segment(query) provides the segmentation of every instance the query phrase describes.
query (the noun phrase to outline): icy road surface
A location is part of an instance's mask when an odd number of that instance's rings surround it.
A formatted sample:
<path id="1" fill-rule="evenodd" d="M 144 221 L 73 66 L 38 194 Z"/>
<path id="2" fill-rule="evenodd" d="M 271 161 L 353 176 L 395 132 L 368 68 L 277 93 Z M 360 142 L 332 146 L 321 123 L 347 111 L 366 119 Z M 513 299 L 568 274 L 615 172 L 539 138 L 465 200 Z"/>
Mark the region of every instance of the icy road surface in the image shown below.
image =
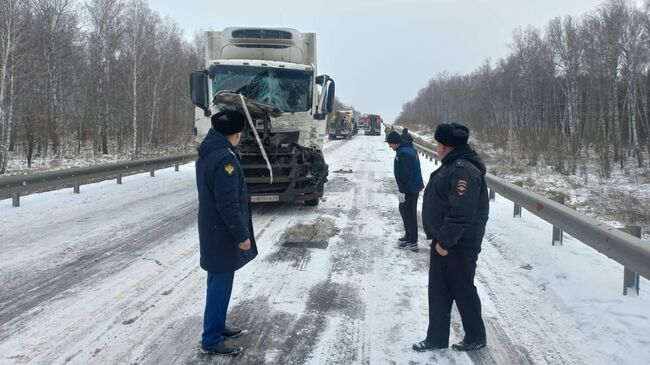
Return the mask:
<path id="1" fill-rule="evenodd" d="M 512 203 L 499 196 L 491 205 L 491 216 L 478 265 L 477 280 L 488 331 L 488 349 L 469 355 L 450 350 L 415 354 L 410 345 L 424 338 L 427 325 L 427 276 L 429 251 L 421 232 L 420 253 L 396 249 L 396 239 L 402 235 L 392 170 L 394 154 L 380 138 L 360 135 L 349 141 L 328 141 L 324 151 L 331 173 L 325 200 L 315 209 L 296 204 L 254 206 L 254 219 L 260 256 L 236 274 L 229 321 L 250 331 L 236 341 L 247 349 L 237 358 L 208 357 L 195 351 L 201 332 L 206 274 L 198 266 L 197 207 L 193 165 L 184 165 L 177 174 L 171 169 L 159 171 L 154 179 L 145 174 L 125 178 L 123 186 L 111 181 L 81 187 L 80 196 L 69 189 L 24 197 L 20 208 L 12 208 L 10 200 L 0 201 L 0 364 L 494 364 L 647 364 L 650 357 L 650 283 L 643 279 L 641 296 L 622 297 L 622 267 L 568 236 L 563 246 L 551 246 L 551 227 L 524 210 L 522 219 L 512 219 Z M 458 314 L 453 314 L 452 342 L 463 336 Z M 432 161 L 422 161 L 425 180 L 434 168 Z"/>

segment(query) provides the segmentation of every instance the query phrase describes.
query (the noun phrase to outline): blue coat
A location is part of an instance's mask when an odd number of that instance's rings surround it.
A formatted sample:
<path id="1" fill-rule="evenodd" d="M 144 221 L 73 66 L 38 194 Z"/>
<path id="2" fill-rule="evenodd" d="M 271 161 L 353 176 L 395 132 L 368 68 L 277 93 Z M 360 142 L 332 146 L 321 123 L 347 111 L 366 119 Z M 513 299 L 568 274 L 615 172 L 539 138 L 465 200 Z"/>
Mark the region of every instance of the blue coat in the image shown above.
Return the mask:
<path id="1" fill-rule="evenodd" d="M 406 142 L 403 142 L 397 150 L 394 162 L 394 174 L 398 187 L 400 193 L 406 194 L 420 192 L 424 187 L 424 186 L 421 174 L 421 169 L 418 155 L 416 150 Z"/>
<path id="2" fill-rule="evenodd" d="M 243 171 L 240 165 L 239 158 L 232 145 L 225 136 L 211 128 L 199 148 L 199 156 L 196 162 L 196 180 L 199 200 L 198 223 L 200 247 L 200 264 L 203 269 L 212 272 L 227 272 L 237 270 L 253 259 L 257 254 L 257 249 L 254 237 L 248 191 L 246 185 Z M 238 247 L 239 243 L 251 239 L 251 250 L 243 250 Z"/>

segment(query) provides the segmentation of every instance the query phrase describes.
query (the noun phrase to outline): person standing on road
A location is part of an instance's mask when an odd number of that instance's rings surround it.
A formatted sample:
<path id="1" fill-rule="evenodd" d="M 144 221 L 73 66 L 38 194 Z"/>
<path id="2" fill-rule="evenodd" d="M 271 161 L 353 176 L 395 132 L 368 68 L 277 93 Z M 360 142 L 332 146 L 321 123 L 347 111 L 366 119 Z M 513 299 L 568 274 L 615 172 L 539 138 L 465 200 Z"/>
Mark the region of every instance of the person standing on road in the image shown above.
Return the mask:
<path id="1" fill-rule="evenodd" d="M 398 187 L 399 211 L 403 221 L 405 230 L 405 235 L 399 239 L 399 248 L 409 248 L 417 253 L 418 247 L 417 201 L 424 186 L 421 174 L 421 170 L 419 158 L 416 150 L 409 144 L 403 141 L 399 133 L 393 130 L 387 137 L 387 143 L 396 153 L 394 161 L 394 174 Z"/>
<path id="2" fill-rule="evenodd" d="M 245 117 L 240 111 L 224 111 L 213 115 L 211 119 L 212 126 L 199 148 L 196 164 L 196 180 L 199 200 L 198 221 L 200 248 L 200 266 L 207 271 L 207 288 L 201 349 L 210 354 L 238 355 L 243 349 L 225 341 L 243 334 L 240 328 L 226 326 L 226 317 L 233 284 L 234 273 L 254 258 L 258 254 L 254 236 L 248 191 L 238 155 L 235 149 L 239 142 L 245 125 Z"/>
<path id="3" fill-rule="evenodd" d="M 412 148 L 413 146 L 413 140 L 414 142 L 412 135 L 408 132 L 408 128 L 403 128 L 402 134 L 401 136 L 402 142 L 409 144 Z"/>
<path id="4" fill-rule="evenodd" d="M 386 126 L 384 130 L 386 141 L 387 141 L 388 136 L 394 129 L 392 127 Z"/>
<path id="5" fill-rule="evenodd" d="M 478 154 L 467 144 L 469 129 L 461 124 L 453 123 L 442 123 L 437 126 L 434 137 L 437 142 L 437 154 L 443 165 L 432 173 L 424 193 L 422 217 L 424 230 L 428 238 L 433 240 L 431 247 L 428 290 L 429 322 L 426 339 L 412 346 L 414 350 L 421 351 L 448 348 L 451 310 L 454 300 L 460 314 L 465 334 L 463 340 L 451 347 L 459 351 L 473 351 L 486 346 L 486 333 L 481 314 L 481 303 L 474 282 L 476 265 L 489 214 L 489 201 L 485 177 L 486 168 Z"/>

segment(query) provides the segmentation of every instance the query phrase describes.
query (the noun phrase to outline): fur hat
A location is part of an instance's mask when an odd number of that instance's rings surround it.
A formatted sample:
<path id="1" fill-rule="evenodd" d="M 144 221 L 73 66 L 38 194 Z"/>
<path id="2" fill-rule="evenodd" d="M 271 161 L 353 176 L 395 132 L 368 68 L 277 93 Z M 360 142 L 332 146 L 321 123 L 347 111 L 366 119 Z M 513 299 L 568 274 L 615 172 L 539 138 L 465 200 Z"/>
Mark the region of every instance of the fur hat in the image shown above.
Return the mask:
<path id="1" fill-rule="evenodd" d="M 246 119 L 245 115 L 241 111 L 225 110 L 215 114 L 211 118 L 211 122 L 214 129 L 222 134 L 226 136 L 240 132 L 244 130 Z"/>
<path id="2" fill-rule="evenodd" d="M 464 145 L 467 143 L 469 136 L 469 130 L 466 126 L 453 122 L 451 123 L 444 123 L 438 124 L 435 131 L 434 138 L 436 141 L 444 145 L 454 147 L 459 147 Z"/>

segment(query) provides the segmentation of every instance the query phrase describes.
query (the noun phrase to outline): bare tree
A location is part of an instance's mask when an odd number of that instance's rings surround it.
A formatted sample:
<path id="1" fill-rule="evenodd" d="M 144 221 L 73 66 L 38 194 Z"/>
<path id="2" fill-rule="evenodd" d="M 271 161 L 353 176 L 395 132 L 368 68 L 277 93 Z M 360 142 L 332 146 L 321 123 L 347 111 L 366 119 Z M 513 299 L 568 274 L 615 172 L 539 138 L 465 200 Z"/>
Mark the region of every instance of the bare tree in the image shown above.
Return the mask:
<path id="1" fill-rule="evenodd" d="M 103 154 L 109 154 L 108 142 L 109 134 L 110 113 L 115 102 L 111 96 L 110 90 L 114 85 L 114 72 L 117 68 L 117 57 L 124 30 L 122 21 L 125 4 L 124 0 L 94 0 L 85 5 L 89 30 L 87 38 L 90 71 L 87 78 L 93 81 L 89 84 L 88 93 L 89 97 L 93 99 L 88 105 L 94 106 L 94 113 L 86 118 L 92 118 L 95 125 L 99 130 L 99 136 L 95 138 L 95 144 L 100 146 Z M 84 139 L 85 133 L 82 129 L 79 139 Z"/>
<path id="2" fill-rule="evenodd" d="M 187 98 L 187 79 L 189 72 L 202 66 L 203 60 L 201 48 L 184 40 L 180 28 L 170 20 L 162 21 L 157 13 L 152 11 L 144 0 L 89 0 L 81 6 L 73 0 L 0 0 L 0 174 L 6 172 L 7 159 L 25 155 L 28 168 L 36 158 L 48 159 L 89 153 L 116 154 L 122 157 L 135 157 L 145 152 L 153 155 L 187 150 L 191 146 L 194 108 Z M 92 146 L 87 146 L 87 141 L 92 141 Z"/>
<path id="3" fill-rule="evenodd" d="M 460 120 L 470 125 L 484 141 L 496 143 L 509 149 L 509 159 L 523 160 L 532 166 L 542 161 L 561 172 L 575 174 L 578 170 L 586 176 L 588 158 L 596 152 L 599 177 L 608 178 L 616 166 L 625 172 L 629 170 L 628 164 L 634 155 L 634 164 L 639 167 L 649 167 L 644 157 L 644 148 L 650 157 L 650 18 L 648 8 L 641 10 L 629 0 L 609 0 L 595 11 L 578 18 L 571 17 L 557 18 L 550 21 L 543 32 L 533 28 L 514 31 L 508 56 L 495 62 L 487 61 L 476 71 L 468 75 L 451 75 L 443 73 L 432 79 L 416 98 L 404 104 L 403 109 L 397 120 L 399 124 L 432 126 L 440 121 Z"/>
<path id="4" fill-rule="evenodd" d="M 15 100 L 15 63 L 17 56 L 16 51 L 23 39 L 24 31 L 22 20 L 25 9 L 25 2 L 20 0 L 0 0 L 0 32 L 0 174 L 4 173 L 7 165 L 9 145 L 13 134 L 13 115 Z"/>
<path id="5" fill-rule="evenodd" d="M 133 135 L 132 144 L 132 151 L 134 157 L 140 154 L 140 144 L 138 138 L 138 116 L 139 88 L 145 71 L 147 55 L 151 56 L 156 24 L 156 18 L 151 13 L 144 0 L 130 0 L 127 6 L 125 44 L 126 45 L 125 54 L 128 60 L 129 64 L 132 103 L 132 131 Z"/>

